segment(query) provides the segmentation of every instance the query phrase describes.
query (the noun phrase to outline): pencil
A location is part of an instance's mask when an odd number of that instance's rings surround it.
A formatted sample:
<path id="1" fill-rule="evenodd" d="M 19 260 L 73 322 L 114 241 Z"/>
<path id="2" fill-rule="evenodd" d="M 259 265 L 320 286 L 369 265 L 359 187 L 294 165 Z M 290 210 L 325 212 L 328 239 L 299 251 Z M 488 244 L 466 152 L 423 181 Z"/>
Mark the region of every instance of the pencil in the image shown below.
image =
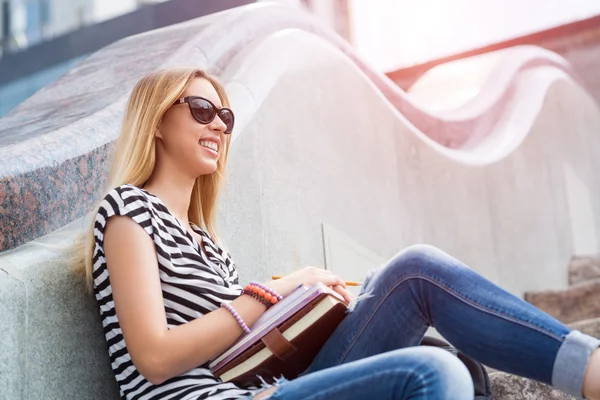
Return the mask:
<path id="1" fill-rule="evenodd" d="M 362 283 L 354 281 L 347 281 L 345 282 L 346 286 L 361 286 L 362 284 Z M 272 276 L 272 280 L 277 280 L 282 278 L 282 276 Z"/>

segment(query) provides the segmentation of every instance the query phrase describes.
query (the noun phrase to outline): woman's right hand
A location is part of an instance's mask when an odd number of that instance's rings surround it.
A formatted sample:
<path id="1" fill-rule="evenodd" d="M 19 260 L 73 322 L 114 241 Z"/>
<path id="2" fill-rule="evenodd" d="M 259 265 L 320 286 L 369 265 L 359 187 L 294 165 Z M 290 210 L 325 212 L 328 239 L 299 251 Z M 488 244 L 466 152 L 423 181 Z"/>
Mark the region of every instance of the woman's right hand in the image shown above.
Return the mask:
<path id="1" fill-rule="evenodd" d="M 285 297 L 295 290 L 299 286 L 303 284 L 310 286 L 320 282 L 329 287 L 341 286 L 346 288 L 346 284 L 339 276 L 335 275 L 330 271 L 315 267 L 309 266 L 296 271 L 277 280 L 267 282 L 265 285 L 271 288 L 284 297 Z"/>

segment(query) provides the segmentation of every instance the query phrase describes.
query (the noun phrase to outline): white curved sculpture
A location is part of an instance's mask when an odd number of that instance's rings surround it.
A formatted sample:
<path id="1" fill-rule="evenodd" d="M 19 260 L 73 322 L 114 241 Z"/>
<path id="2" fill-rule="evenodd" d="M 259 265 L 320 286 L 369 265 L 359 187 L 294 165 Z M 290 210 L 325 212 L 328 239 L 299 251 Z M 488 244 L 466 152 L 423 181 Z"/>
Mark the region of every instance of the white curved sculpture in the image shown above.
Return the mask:
<path id="1" fill-rule="evenodd" d="M 497 60 L 511 75 L 499 78 L 497 69 L 476 97 L 489 106 L 477 108 L 477 103 L 457 109 L 455 118 L 483 119 L 486 115 L 494 121 L 485 136 L 470 139 L 459 149 L 444 147 L 419 130 L 390 103 L 354 63 L 332 45 L 311 34 L 297 30 L 282 31 L 244 50 L 223 72 L 242 126 L 233 139 L 231 193 L 249 193 L 260 187 L 262 192 L 253 204 L 270 223 L 262 229 L 263 245 L 280 241 L 300 241 L 297 251 L 313 248 L 305 254 L 321 254 L 320 221 L 333 225 L 385 258 L 403 246 L 416 242 L 431 242 L 470 262 L 477 270 L 519 295 L 525 290 L 565 287 L 567 281 L 566 266 L 572 255 L 598 252 L 598 174 L 598 132 L 600 117 L 596 105 L 567 73 L 569 67 L 556 55 L 537 48 L 515 48 L 516 60 L 526 63 L 537 57 L 536 65 L 521 69 L 508 50 Z M 251 256 L 252 265 L 277 265 L 277 261 L 293 257 L 285 245 Z M 234 244 L 241 231 L 250 236 L 255 225 L 249 217 L 228 240 Z M 238 199 L 228 210 L 244 209 L 234 212 L 236 221 L 256 212 L 242 207 Z M 247 158 L 247 148 L 262 149 L 252 159 Z M 491 117 L 490 111 L 503 101 L 499 114 Z M 484 114 L 468 115 L 468 110 L 483 110 Z M 495 80 L 506 83 L 501 94 Z M 454 116 L 451 110 L 442 112 L 446 117 Z M 538 61 L 548 55 L 549 63 Z M 237 170 L 245 176 L 236 180 Z M 302 210 L 295 214 L 293 205 Z"/>

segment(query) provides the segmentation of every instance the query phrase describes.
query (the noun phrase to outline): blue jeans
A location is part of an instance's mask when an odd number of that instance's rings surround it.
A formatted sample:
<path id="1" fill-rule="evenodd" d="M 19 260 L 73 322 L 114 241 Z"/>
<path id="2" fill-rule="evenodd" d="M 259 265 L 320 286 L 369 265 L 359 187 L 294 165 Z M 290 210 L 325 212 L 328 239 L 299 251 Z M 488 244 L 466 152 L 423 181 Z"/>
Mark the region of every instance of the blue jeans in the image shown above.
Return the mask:
<path id="1" fill-rule="evenodd" d="M 386 265 L 369 273 L 355 308 L 338 327 L 305 373 L 291 381 L 281 381 L 270 400 L 365 399 L 423 399 L 452 400 L 473 399 L 473 384 L 466 368 L 456 357 L 443 350 L 418 345 L 430 325 L 454 346 L 471 357 L 493 368 L 547 383 L 576 397 L 581 397 L 583 377 L 590 355 L 600 344 L 599 340 L 570 329 L 560 322 L 487 280 L 454 258 L 431 246 L 415 245 L 401 252 Z"/>

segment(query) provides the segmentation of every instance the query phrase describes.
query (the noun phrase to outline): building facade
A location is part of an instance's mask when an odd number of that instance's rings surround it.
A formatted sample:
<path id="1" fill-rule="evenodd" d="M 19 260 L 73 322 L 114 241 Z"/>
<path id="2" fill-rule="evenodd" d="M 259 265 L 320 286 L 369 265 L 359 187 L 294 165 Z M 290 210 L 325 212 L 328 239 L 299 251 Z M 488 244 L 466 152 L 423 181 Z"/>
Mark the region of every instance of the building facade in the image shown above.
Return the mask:
<path id="1" fill-rule="evenodd" d="M 254 2 L 249 0 L 48 0 L 0 0 L 0 118 L 38 90 L 59 77 L 80 61 L 99 49 L 122 38 L 205 15 Z"/>

